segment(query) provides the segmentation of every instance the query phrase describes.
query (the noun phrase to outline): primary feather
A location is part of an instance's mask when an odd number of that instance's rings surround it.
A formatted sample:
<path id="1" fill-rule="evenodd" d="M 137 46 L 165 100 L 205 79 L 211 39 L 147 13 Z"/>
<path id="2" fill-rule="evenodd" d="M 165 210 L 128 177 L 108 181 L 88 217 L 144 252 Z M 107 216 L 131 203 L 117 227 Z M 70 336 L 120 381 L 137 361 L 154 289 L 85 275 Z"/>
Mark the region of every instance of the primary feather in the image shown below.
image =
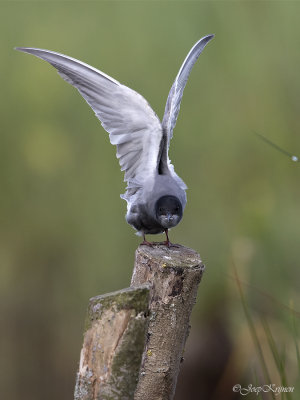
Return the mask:
<path id="1" fill-rule="evenodd" d="M 117 147 L 117 155 L 122 171 L 125 171 L 125 181 L 143 182 L 146 176 L 154 176 L 157 167 L 159 148 L 162 136 L 162 129 L 160 121 L 148 103 L 141 95 L 100 71 L 78 60 L 52 51 L 33 48 L 16 48 L 18 50 L 32 54 L 48 62 L 55 67 L 63 79 L 78 89 L 81 94 L 94 111 L 104 128 L 109 134 L 110 142 Z"/>
<path id="2" fill-rule="evenodd" d="M 169 93 L 166 104 L 165 111 L 162 123 L 163 128 L 166 130 L 168 137 L 168 145 L 173 135 L 173 130 L 176 124 L 184 89 L 186 85 L 189 75 L 196 61 L 207 44 L 215 35 L 207 35 L 199 40 L 192 48 L 185 59 L 178 73 Z"/>
<path id="3" fill-rule="evenodd" d="M 168 156 L 168 152 L 171 138 L 173 137 L 173 130 L 176 124 L 184 89 L 186 85 L 189 75 L 196 61 L 209 41 L 215 36 L 213 35 L 207 35 L 199 40 L 192 48 L 186 57 L 180 69 L 170 90 L 167 100 L 164 114 L 162 122 L 162 126 L 165 137 L 165 147 L 162 153 L 161 165 L 162 163 L 164 169 L 168 169 L 183 189 L 187 188 L 183 181 L 178 176 L 174 171 L 174 167 L 171 163 Z"/>

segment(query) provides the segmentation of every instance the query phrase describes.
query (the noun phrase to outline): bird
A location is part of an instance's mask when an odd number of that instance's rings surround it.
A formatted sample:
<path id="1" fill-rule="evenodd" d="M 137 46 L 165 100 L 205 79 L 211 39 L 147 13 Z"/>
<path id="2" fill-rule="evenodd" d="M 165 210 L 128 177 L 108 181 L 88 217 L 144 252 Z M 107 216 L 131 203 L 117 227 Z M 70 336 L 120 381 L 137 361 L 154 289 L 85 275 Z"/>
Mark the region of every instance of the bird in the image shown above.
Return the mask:
<path id="1" fill-rule="evenodd" d="M 169 239 L 168 231 L 181 221 L 187 200 L 186 193 L 187 186 L 184 182 L 176 173 L 168 155 L 170 143 L 176 123 L 184 90 L 190 73 L 197 59 L 214 35 L 210 34 L 203 37 L 194 44 L 181 66 L 168 95 L 162 122 L 142 95 L 97 69 L 79 60 L 50 50 L 28 47 L 15 47 L 16 50 L 31 54 L 47 62 L 53 66 L 64 80 L 76 88 L 92 109 L 104 128 L 108 132 L 111 144 L 116 145 L 117 150 L 116 154 L 127 185 L 125 193 L 120 197 L 127 202 L 126 221 L 135 229 L 137 234 L 143 237 L 142 245 L 153 246 L 153 243 L 146 240 L 146 235 L 153 234 L 165 233 L 167 239 L 162 243 L 169 247 L 173 246 Z"/>

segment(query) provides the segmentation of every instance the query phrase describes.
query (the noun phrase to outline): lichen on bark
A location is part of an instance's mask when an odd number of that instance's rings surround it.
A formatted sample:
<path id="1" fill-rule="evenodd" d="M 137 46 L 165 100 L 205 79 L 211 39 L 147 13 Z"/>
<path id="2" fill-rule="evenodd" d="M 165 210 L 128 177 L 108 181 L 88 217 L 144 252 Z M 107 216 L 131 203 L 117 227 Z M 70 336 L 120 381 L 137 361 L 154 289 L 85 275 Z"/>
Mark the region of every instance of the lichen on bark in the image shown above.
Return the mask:
<path id="1" fill-rule="evenodd" d="M 75 400 L 92 400 L 100 399 L 107 400 L 118 399 L 131 400 L 136 387 L 145 340 L 148 317 L 149 288 L 145 286 L 137 288 L 130 288 L 100 296 L 92 298 L 89 303 L 83 344 L 74 396 Z"/>

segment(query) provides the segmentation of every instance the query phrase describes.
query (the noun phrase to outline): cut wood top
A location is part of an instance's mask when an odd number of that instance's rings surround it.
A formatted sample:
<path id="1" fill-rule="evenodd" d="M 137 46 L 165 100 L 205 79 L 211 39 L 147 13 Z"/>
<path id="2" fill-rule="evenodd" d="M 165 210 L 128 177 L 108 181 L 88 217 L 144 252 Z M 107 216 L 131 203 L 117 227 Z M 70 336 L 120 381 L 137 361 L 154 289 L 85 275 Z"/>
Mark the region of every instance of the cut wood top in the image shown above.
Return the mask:
<path id="1" fill-rule="evenodd" d="M 200 266 L 202 263 L 199 253 L 192 249 L 184 246 L 178 245 L 170 247 L 170 248 L 163 244 L 154 243 L 153 247 L 142 245 L 140 245 L 136 251 L 136 256 L 140 256 L 152 259 L 153 262 L 158 263 L 162 263 L 163 267 L 182 268 L 191 268 Z"/>

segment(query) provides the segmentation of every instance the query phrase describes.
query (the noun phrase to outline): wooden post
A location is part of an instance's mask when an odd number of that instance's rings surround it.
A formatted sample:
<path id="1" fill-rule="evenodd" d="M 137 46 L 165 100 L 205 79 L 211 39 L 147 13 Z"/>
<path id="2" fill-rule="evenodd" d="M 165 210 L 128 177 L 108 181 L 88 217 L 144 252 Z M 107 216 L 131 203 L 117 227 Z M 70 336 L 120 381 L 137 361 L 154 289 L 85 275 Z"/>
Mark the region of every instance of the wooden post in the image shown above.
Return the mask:
<path id="1" fill-rule="evenodd" d="M 190 328 L 189 321 L 192 308 L 196 300 L 197 291 L 204 269 L 198 253 L 191 249 L 181 246 L 169 248 L 161 244 L 154 244 L 153 247 L 141 246 L 136 250 L 135 264 L 130 288 L 90 299 L 86 326 L 75 390 L 75 400 L 171 400 L 174 396 L 177 378 L 185 344 Z"/>
<path id="2" fill-rule="evenodd" d="M 149 292 L 148 287 L 142 286 L 138 288 L 129 288 L 116 292 L 92 298 L 89 302 L 83 346 L 81 351 L 79 369 L 77 375 L 74 398 L 76 400 L 100 400 L 117 399 L 132 400 L 136 386 L 144 347 L 147 323 Z"/>
<path id="3" fill-rule="evenodd" d="M 163 245 L 156 245 L 152 248 L 147 246 L 140 246 L 137 250 L 131 285 L 136 286 L 148 283 L 150 287 L 150 316 L 147 336 L 138 383 L 134 398 L 136 400 L 164 400 L 173 399 L 180 365 L 183 355 L 184 347 L 190 328 L 189 321 L 192 308 L 196 300 L 197 291 L 204 269 L 199 254 L 193 250 L 182 246 L 168 248 Z"/>

